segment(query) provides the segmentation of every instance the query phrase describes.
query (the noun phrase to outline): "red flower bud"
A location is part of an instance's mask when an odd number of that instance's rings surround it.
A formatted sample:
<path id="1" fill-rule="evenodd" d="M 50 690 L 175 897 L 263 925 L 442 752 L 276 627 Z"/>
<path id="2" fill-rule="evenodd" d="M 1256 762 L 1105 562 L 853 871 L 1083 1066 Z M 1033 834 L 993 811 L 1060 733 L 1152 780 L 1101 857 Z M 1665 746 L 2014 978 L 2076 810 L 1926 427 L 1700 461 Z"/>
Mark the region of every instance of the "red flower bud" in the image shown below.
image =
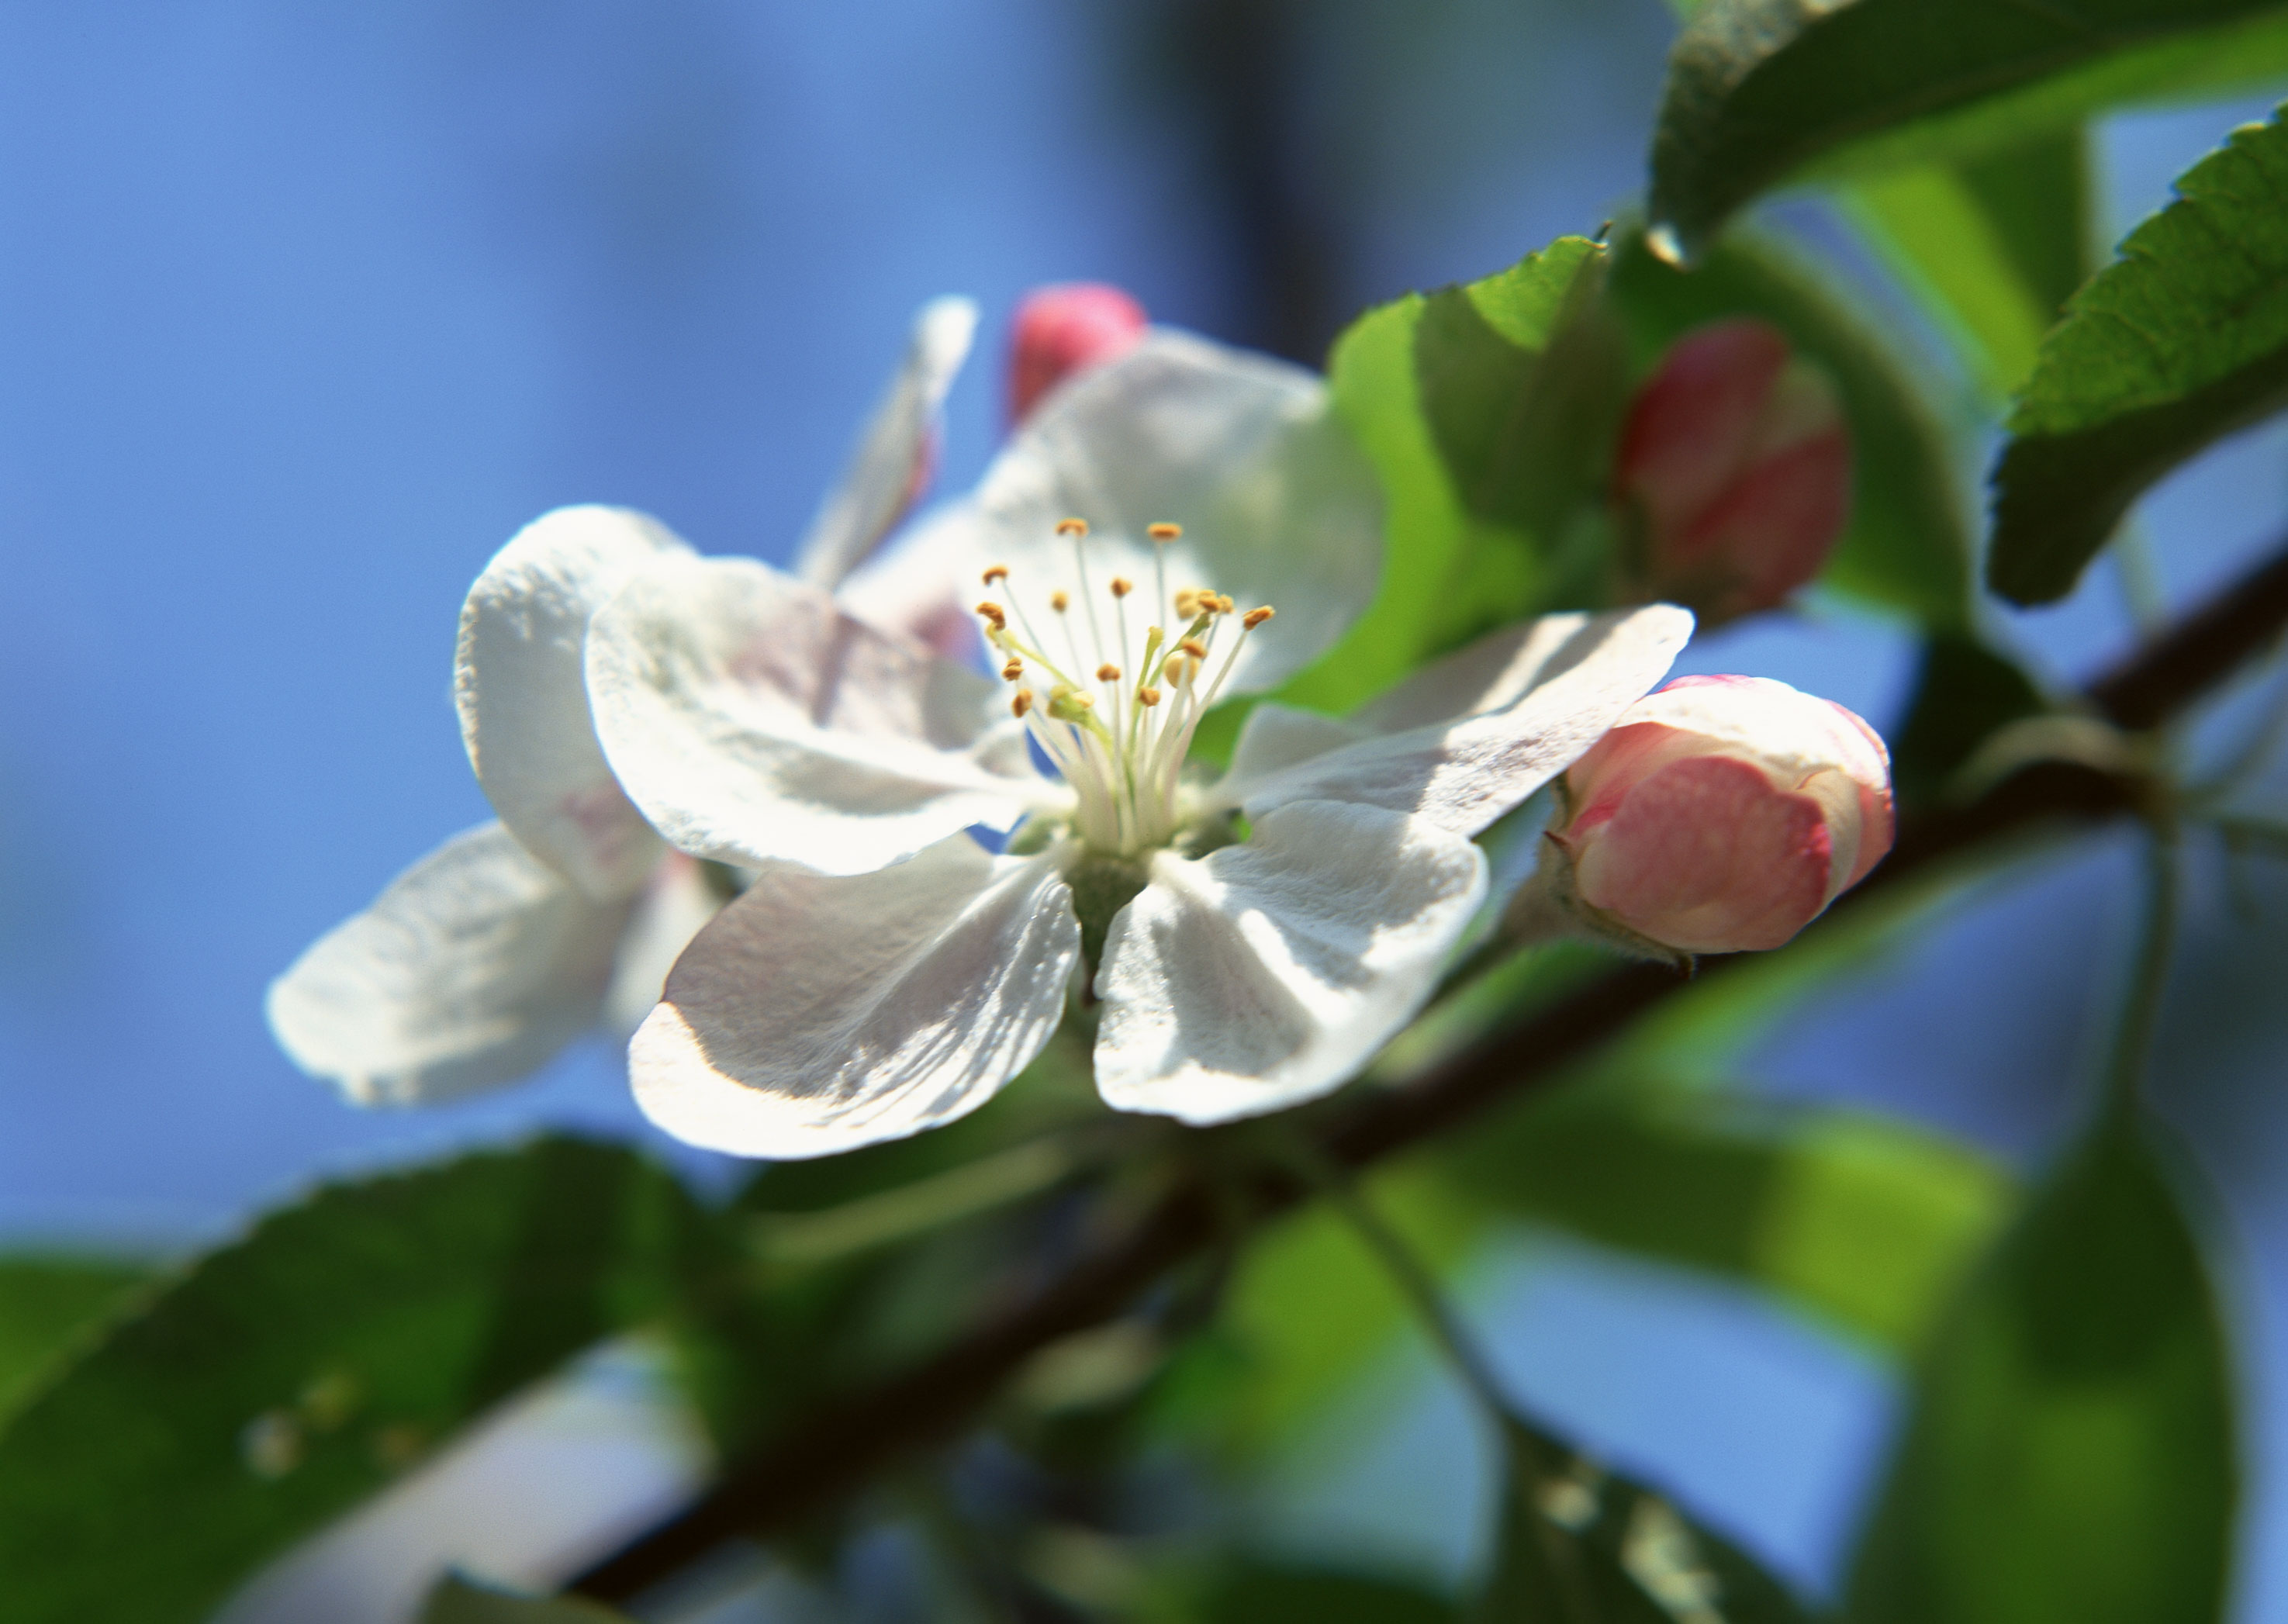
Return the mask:
<path id="1" fill-rule="evenodd" d="M 1008 419 L 1013 425 L 1022 422 L 1043 396 L 1069 375 L 1122 356 L 1141 338 L 1148 323 L 1146 313 L 1137 301 L 1120 289 L 1099 283 L 1067 283 L 1037 288 L 1020 303 L 1013 323 L 1008 376 Z"/>
<path id="2" fill-rule="evenodd" d="M 1889 851 L 1894 831 L 1887 752 L 1879 736 L 1851 711 L 1771 679 L 1726 676 L 1680 678 L 1637 703 L 1564 777 L 1564 802 L 1544 882 L 1579 921 L 1601 934 L 1684 954 L 1769 949 L 1784 944 Z"/>
<path id="3" fill-rule="evenodd" d="M 1850 435 L 1831 384 L 1817 367 L 1792 355 L 1785 336 L 1760 320 L 1739 319 L 1712 323 L 1679 339 L 1634 398 L 1622 432 L 1615 468 L 1614 499 L 1633 532 L 1643 595 L 1686 603 L 1709 624 L 1776 605 L 1818 573 L 1848 517 L 1851 481 Z"/>

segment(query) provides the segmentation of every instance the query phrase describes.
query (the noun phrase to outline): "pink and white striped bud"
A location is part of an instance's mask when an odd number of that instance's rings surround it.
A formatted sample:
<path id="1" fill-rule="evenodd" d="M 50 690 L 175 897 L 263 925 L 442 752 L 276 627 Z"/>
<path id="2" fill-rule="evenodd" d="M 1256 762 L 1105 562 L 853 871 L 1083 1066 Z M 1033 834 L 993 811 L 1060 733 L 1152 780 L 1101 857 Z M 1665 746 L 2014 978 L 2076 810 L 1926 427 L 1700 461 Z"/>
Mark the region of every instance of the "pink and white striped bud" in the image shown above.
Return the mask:
<path id="1" fill-rule="evenodd" d="M 1793 354 L 1785 335 L 1761 321 L 1735 318 L 1700 328 L 1675 343 L 1633 400 L 1620 439 L 1613 488 L 1644 597 L 1681 602 L 1699 613 L 1704 626 L 1777 605 L 1818 573 L 1845 527 L 1850 507 L 1852 449 L 1848 428 L 1831 383 L 1815 365 Z"/>
<path id="2" fill-rule="evenodd" d="M 1547 835 L 1543 892 L 1593 932 L 1638 948 L 1682 955 L 1769 949 L 1784 944 L 1872 868 L 1892 846 L 1894 822 L 1887 751 L 1879 736 L 1851 710 L 1768 678 L 1722 676 L 1680 677 L 1637 703 L 1563 778 L 1561 813 Z"/>
<path id="3" fill-rule="evenodd" d="M 1011 425 L 1023 422 L 1041 398 L 1069 376 L 1126 354 L 1142 337 L 1148 323 L 1144 308 L 1125 291 L 1105 283 L 1053 284 L 1034 289 L 1021 301 L 1013 321 L 1008 372 L 1008 410 Z"/>

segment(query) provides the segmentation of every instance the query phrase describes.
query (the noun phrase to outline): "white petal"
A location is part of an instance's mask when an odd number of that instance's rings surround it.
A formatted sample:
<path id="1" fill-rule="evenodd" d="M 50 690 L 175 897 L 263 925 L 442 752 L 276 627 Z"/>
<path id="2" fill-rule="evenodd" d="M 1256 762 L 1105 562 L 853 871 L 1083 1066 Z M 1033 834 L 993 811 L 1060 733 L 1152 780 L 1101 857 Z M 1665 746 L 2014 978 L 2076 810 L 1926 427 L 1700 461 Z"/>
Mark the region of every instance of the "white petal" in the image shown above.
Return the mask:
<path id="1" fill-rule="evenodd" d="M 1251 781 L 1372 736 L 1350 721 L 1264 700 L 1251 709 L 1234 744 L 1228 777 L 1235 782 Z"/>
<path id="2" fill-rule="evenodd" d="M 631 903 L 592 901 L 529 852 L 499 824 L 487 824 L 457 836 L 398 876 L 370 907 L 316 941 L 269 989 L 266 1012 L 278 1042 L 303 1070 L 335 1081 L 350 1098 L 361 1105 L 429 1104 L 522 1078 L 594 1024 Z"/>
<path id="3" fill-rule="evenodd" d="M 664 981 L 677 958 L 724 904 L 726 896 L 696 860 L 679 852 L 666 852 L 635 903 L 632 917 L 623 933 L 602 1010 L 603 1025 L 624 1042 L 660 1000 Z"/>
<path id="4" fill-rule="evenodd" d="M 751 867 L 788 860 L 830 874 L 860 874 L 897 861 L 973 823 L 1005 828 L 1027 806 L 1055 794 L 1027 758 L 1021 725 L 1008 715 L 994 682 L 843 614 L 827 596 L 751 559 L 668 559 L 637 577 L 595 621 L 590 641 L 588 683 L 606 752 L 627 793 L 667 840 L 689 853 Z"/>
<path id="5" fill-rule="evenodd" d="M 976 1109 L 1029 1062 L 1058 1026 L 1080 939 L 1068 891 L 1051 858 L 996 859 L 958 835 L 888 870 L 833 880 L 783 867 L 767 871 L 698 935 L 669 977 L 663 999 L 631 1044 L 631 1073 L 639 1104 L 660 1128 L 688 1142 L 739 1154 L 777 1159 L 816 1157 L 914 1133 Z"/>
<path id="6" fill-rule="evenodd" d="M 1545 616 L 1522 646 L 1516 666 L 1502 668 L 1490 689 L 1499 694 L 1521 680 L 1529 685 L 1502 709 L 1450 722 L 1435 722 L 1372 738 L 1259 776 L 1230 775 L 1210 791 L 1214 804 L 1240 805 L 1252 820 L 1280 805 L 1304 800 L 1337 800 L 1415 814 L 1461 835 L 1474 834 L 1522 801 L 1586 751 L 1631 705 L 1659 681 L 1690 634 L 1692 617 L 1685 610 L 1659 605 L 1596 615 Z M 1451 685 L 1446 693 L 1467 693 L 1467 682 Z"/>
<path id="7" fill-rule="evenodd" d="M 863 431 L 839 486 L 828 495 L 797 554 L 796 574 L 806 582 L 830 590 L 874 549 L 903 514 L 928 472 L 943 400 L 970 348 L 978 319 L 977 306 L 967 298 L 944 296 L 926 305 L 916 317 L 904 359 Z"/>
<path id="8" fill-rule="evenodd" d="M 557 510 L 529 525 L 497 554 L 472 588 L 461 615 L 454 686 L 464 740 L 482 788 L 503 821 L 533 852 L 600 900 L 627 896 L 644 882 L 661 850 L 657 838 L 622 793 L 597 742 L 584 680 L 583 651 L 590 619 L 638 569 L 663 555 L 688 556 L 689 549 L 656 520 L 626 510 L 584 505 Z"/>
<path id="9" fill-rule="evenodd" d="M 1487 888 L 1486 860 L 1474 844 L 1424 821 L 1377 809 L 1320 802 L 1287 805 L 1257 821 L 1248 841 L 1192 861 L 1164 852 L 1155 859 L 1150 883 L 1112 921 L 1095 989 L 1104 1004 L 1094 1059 L 1099 1089 L 1110 1105 L 1204 1125 L 1276 1110 L 1329 1092 L 1353 1075 L 1420 1006 Z"/>
<path id="10" fill-rule="evenodd" d="M 845 610 L 878 629 L 917 638 L 956 663 L 974 665 L 985 649 L 973 606 L 979 598 L 973 503 L 965 498 L 940 504 L 907 527 L 897 540 L 855 571 L 835 590 L 836 600 Z"/>
<path id="11" fill-rule="evenodd" d="M 1170 590 L 1204 586 L 1233 597 L 1241 610 L 1269 603 L 1278 616 L 1250 637 L 1225 693 L 1261 692 L 1307 664 L 1339 636 L 1375 594 L 1381 564 L 1380 492 L 1370 466 L 1334 416 L 1328 392 L 1315 373 L 1164 329 L 1154 329 L 1136 350 L 1062 386 L 1025 423 L 977 489 L 981 558 L 1012 567 L 1006 589 L 1048 638 L 1050 590 L 1067 588 L 1079 598 L 1073 617 L 1084 633 L 1084 611 L 1093 606 L 1110 634 L 1109 579 L 1125 575 L 1139 588 L 1125 606 L 1132 627 L 1178 625 L 1172 605 L 1155 603 L 1160 562 Z M 1089 581 L 1080 582 L 1071 542 L 1056 538 L 1053 527 L 1068 516 L 1086 519 L 1093 532 L 1082 546 Z M 1145 532 L 1156 521 L 1182 525 L 1182 538 L 1156 549 Z M 1060 661 L 1067 656 L 1061 644 L 1044 652 Z"/>

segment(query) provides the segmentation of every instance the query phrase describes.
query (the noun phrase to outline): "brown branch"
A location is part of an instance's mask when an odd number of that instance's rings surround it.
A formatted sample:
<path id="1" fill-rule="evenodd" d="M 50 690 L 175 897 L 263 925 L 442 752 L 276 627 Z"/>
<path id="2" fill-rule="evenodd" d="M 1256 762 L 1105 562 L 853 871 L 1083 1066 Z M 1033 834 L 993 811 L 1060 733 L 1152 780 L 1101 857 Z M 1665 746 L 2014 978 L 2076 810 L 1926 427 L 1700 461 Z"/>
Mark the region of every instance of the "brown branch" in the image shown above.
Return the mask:
<path id="1" fill-rule="evenodd" d="M 1061 1338 L 1118 1317 L 1153 1283 L 1214 1244 L 1220 1230 L 1215 1191 L 1201 1179 L 1177 1187 L 1128 1232 L 1085 1256 L 1036 1295 L 900 1376 L 831 1401 L 751 1460 L 734 1466 L 703 1500 L 583 1575 L 571 1588 L 600 1600 L 624 1600 L 683 1570 L 733 1538 L 780 1532 L 847 1496 L 897 1460 L 957 1437 L 1028 1358 Z M 1426 1140 L 1495 1103 L 1550 1081 L 1684 984 L 1668 969 L 1634 964 L 1615 970 L 1550 1010 L 1479 1041 L 1402 1089 L 1367 1097 L 1331 1121 L 1322 1144 L 1341 1163 L 1362 1168 Z M 2087 690 L 2089 699 L 2125 725 L 2150 726 L 2176 714 L 2268 646 L 2288 624 L 2288 551 L 2281 552 Z M 1912 875 L 2009 834 L 2061 823 L 2094 823 L 2137 811 L 2146 787 L 2087 767 L 2049 761 L 2023 769 L 1971 805 L 1929 812 L 1906 825 L 1887 861 L 1838 907 L 1860 905 Z M 1280 1173 L 1264 1171 L 1254 1187 L 1259 1217 L 1291 1205 L 1305 1193 Z M 1701 973 L 1719 973 L 1728 961 L 1706 961 Z"/>

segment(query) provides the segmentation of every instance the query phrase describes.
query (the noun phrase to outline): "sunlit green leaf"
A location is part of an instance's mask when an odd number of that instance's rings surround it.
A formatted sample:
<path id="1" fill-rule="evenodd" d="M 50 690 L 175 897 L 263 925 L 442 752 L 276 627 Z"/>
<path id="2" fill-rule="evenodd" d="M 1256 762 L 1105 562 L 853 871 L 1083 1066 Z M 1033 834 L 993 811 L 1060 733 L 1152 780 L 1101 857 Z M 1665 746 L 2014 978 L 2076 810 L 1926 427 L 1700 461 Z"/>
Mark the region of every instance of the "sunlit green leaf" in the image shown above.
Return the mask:
<path id="1" fill-rule="evenodd" d="M 529 1598 L 481 1588 L 456 1577 L 449 1577 L 430 1592 L 419 1624 L 624 1624 L 624 1615 L 598 1604 L 577 1598 Z"/>
<path id="2" fill-rule="evenodd" d="M 43 1374 L 112 1316 L 150 1276 L 150 1271 L 120 1262 L 90 1256 L 37 1256 L 0 1259 L 0 1421 L 35 1388 Z"/>
<path id="3" fill-rule="evenodd" d="M 2115 1121 L 2071 1153 L 1954 1307 L 1922 1371 L 1907 1430 L 1853 1573 L 1851 1616 L 1857 1624 L 2191 1624 L 2220 1619 L 2227 1594 L 2238 1470 L 2225 1327 L 2197 1244 L 2145 1132 Z"/>
<path id="4" fill-rule="evenodd" d="M 1756 195 L 1791 178 L 1845 174 L 1986 152 L 2070 126 L 2093 110 L 2126 99 L 2252 83 L 2288 70 L 2288 12 L 2275 0 L 2045 0 L 2039 4 L 1996 4 L 1988 0 L 1710 0 L 1696 10 L 1676 44 L 1653 151 L 1652 217 L 1688 254 L 1701 251 L 1729 215 Z"/>
<path id="5" fill-rule="evenodd" d="M 1617 249 L 1609 285 L 1613 302 L 1629 331 L 1641 370 L 1681 334 L 1711 321 L 1743 313 L 1770 321 L 1833 376 L 1842 394 L 1854 440 L 1854 493 L 1851 521 L 1823 578 L 1826 584 L 1865 601 L 1903 612 L 1932 627 L 1952 628 L 1966 622 L 1969 589 L 1969 543 L 1952 463 L 1942 435 L 1895 356 L 1861 322 L 1819 289 L 1811 276 L 1770 244 L 1736 239 L 1727 242 L 1688 274 L 1664 265 L 1634 235 Z"/>
<path id="6" fill-rule="evenodd" d="M 324 1187 L 203 1259 L 119 1324 L 0 1430 L 0 1587 L 11 1624 L 195 1624 L 253 1567 L 379 1488 L 476 1414 L 600 1340 L 661 1315 L 691 1208 L 666 1173 L 619 1147 L 552 1137 L 514 1151 L 476 1153 L 437 1168 Z"/>
<path id="7" fill-rule="evenodd" d="M 2083 132 L 2077 129 L 2042 135 L 2025 144 L 1958 162 L 1893 170 L 1849 186 L 1844 195 L 1851 212 L 1950 334 L 1987 398 L 1998 405 L 2022 385 L 2033 368 L 2039 341 L 2090 271 L 2094 236 L 2089 167 Z"/>
<path id="8" fill-rule="evenodd" d="M 2124 243 L 2120 257 L 2073 298 L 2067 319 L 2043 342 L 2038 364 L 2009 423 L 2012 436 L 1995 470 L 1994 530 L 1987 569 L 1993 590 L 2022 604 L 2046 602 L 2066 595 L 2137 497 L 2164 474 L 2216 440 L 2288 405 L 2288 126 L 2274 121 L 2244 127 L 2178 181 L 2179 199 L 2139 226 Z"/>

